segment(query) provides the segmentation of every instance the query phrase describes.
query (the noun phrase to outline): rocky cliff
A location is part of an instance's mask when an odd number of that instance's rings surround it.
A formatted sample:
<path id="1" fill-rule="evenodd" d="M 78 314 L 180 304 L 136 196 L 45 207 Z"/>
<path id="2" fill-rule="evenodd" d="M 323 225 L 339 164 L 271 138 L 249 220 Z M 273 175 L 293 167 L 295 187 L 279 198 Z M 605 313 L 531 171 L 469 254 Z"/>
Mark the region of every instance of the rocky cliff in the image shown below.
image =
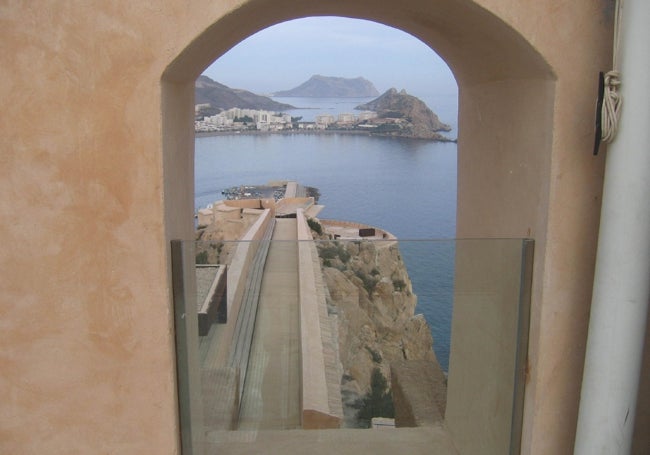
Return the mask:
<path id="1" fill-rule="evenodd" d="M 338 98 L 353 97 L 368 97 L 380 95 L 372 82 L 371 82 L 362 77 L 354 78 L 331 77 L 318 75 L 314 75 L 310 79 L 299 86 L 289 90 L 274 93 L 274 96 L 283 97 L 310 97 L 327 98 L 334 97 Z"/>
<path id="2" fill-rule="evenodd" d="M 380 118 L 394 119 L 396 127 L 394 131 L 395 135 L 440 140 L 445 140 L 446 138 L 438 133 L 440 131 L 450 131 L 452 127 L 441 122 L 436 114 L 422 101 L 417 97 L 407 94 L 405 90 L 398 92 L 395 88 L 391 88 L 379 97 L 371 102 L 357 106 L 356 109 L 361 110 L 375 111 Z"/>
<path id="3" fill-rule="evenodd" d="M 437 363 L 433 348 L 433 342 L 429 327 L 423 316 L 414 314 L 417 300 L 396 242 L 336 241 L 320 243 L 319 248 L 325 282 L 329 293 L 328 310 L 337 317 L 338 324 L 340 357 L 344 372 L 342 383 L 342 392 L 348 425 L 354 426 L 355 402 L 369 390 L 372 370 L 379 367 L 385 378 L 390 379 L 390 363 L 397 360 L 426 360 Z"/>

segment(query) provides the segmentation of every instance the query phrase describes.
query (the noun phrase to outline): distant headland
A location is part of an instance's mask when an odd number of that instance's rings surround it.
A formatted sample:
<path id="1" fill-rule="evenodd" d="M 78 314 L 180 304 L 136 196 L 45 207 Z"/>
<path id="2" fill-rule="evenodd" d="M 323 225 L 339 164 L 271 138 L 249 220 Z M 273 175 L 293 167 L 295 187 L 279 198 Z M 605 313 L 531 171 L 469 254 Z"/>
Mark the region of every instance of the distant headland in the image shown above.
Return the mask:
<path id="1" fill-rule="evenodd" d="M 199 134 L 266 133 L 314 133 L 333 132 L 422 139 L 444 142 L 456 142 L 440 133 L 451 131 L 450 126 L 441 122 L 438 117 L 421 99 L 393 87 L 372 101 L 355 107 L 360 113 L 321 114 L 316 116 L 315 121 L 307 122 L 283 112 L 296 108 L 290 105 L 276 102 L 270 98 L 241 90 L 231 89 L 202 75 L 196 82 L 195 132 Z M 289 91 L 276 93 L 277 96 L 360 97 L 368 97 L 368 93 L 378 93 L 372 83 L 363 78 L 348 79 L 319 76 L 313 76 L 308 81 Z"/>
<path id="2" fill-rule="evenodd" d="M 373 83 L 363 77 L 351 78 L 334 77 L 314 75 L 310 79 L 293 89 L 276 92 L 272 95 L 279 97 L 306 97 L 329 98 L 351 98 L 374 97 L 379 95 L 380 93 L 375 87 Z"/>

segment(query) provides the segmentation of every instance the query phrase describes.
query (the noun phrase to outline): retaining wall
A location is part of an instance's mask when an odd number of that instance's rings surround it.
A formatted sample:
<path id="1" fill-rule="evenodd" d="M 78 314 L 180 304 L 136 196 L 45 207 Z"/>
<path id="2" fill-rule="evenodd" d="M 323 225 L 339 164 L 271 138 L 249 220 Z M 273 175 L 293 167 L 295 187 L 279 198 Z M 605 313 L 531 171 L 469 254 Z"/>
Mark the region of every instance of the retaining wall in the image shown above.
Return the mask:
<path id="1" fill-rule="evenodd" d="M 301 423 L 303 429 L 339 428 L 342 420 L 342 408 L 340 392 L 340 374 L 335 373 L 339 369 L 337 341 L 332 339 L 327 311 L 318 255 L 303 210 L 299 209 L 297 214 L 299 289 L 300 310 L 301 366 L 302 381 L 301 402 L 302 412 Z"/>

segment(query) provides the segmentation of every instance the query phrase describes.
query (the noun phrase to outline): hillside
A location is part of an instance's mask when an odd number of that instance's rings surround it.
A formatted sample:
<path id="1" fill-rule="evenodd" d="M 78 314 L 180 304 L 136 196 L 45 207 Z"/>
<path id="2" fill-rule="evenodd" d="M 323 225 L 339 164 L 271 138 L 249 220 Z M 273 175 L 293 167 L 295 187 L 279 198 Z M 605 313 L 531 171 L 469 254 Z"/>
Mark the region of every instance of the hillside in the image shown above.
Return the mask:
<path id="1" fill-rule="evenodd" d="M 289 90 L 274 93 L 274 96 L 283 97 L 312 97 L 327 98 L 334 97 L 341 98 L 368 97 L 380 95 L 378 91 L 372 83 L 362 77 L 354 78 L 330 77 L 318 75 L 314 75 L 310 79 L 299 86 Z"/>
<path id="2" fill-rule="evenodd" d="M 430 139 L 445 140 L 446 138 L 438 133 L 440 131 L 450 131 L 452 127 L 441 122 L 436 114 L 428 108 L 426 104 L 415 96 L 407 94 L 405 90 L 398 92 L 395 88 L 391 88 L 379 97 L 371 102 L 360 105 L 354 108 L 360 110 L 375 111 L 380 118 L 395 119 L 395 135 Z"/>
<path id="3" fill-rule="evenodd" d="M 195 81 L 195 104 L 210 104 L 210 108 L 204 110 L 204 115 L 212 114 L 235 107 L 249 109 L 256 109 L 272 111 L 282 111 L 295 108 L 289 104 L 279 103 L 267 97 L 258 95 L 248 91 L 239 89 L 233 89 L 217 82 L 206 76 L 202 75 Z"/>

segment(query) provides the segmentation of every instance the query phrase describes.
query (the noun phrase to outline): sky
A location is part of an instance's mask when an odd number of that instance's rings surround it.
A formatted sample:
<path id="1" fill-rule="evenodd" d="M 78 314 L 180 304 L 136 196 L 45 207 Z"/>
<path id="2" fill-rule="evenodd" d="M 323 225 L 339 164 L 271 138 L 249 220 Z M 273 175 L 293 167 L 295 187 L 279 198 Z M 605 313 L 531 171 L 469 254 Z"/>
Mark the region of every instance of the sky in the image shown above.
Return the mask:
<path id="1" fill-rule="evenodd" d="M 361 76 L 371 81 L 381 93 L 392 87 L 403 89 L 414 96 L 428 96 L 435 94 L 457 95 L 457 87 L 454 77 L 447 65 L 433 50 L 416 38 L 400 30 L 370 21 L 337 17 L 312 17 L 281 23 L 258 32 L 238 44 L 214 62 L 203 74 L 229 87 L 248 90 L 258 94 L 267 94 L 296 87 L 316 75 L 352 78 Z"/>

